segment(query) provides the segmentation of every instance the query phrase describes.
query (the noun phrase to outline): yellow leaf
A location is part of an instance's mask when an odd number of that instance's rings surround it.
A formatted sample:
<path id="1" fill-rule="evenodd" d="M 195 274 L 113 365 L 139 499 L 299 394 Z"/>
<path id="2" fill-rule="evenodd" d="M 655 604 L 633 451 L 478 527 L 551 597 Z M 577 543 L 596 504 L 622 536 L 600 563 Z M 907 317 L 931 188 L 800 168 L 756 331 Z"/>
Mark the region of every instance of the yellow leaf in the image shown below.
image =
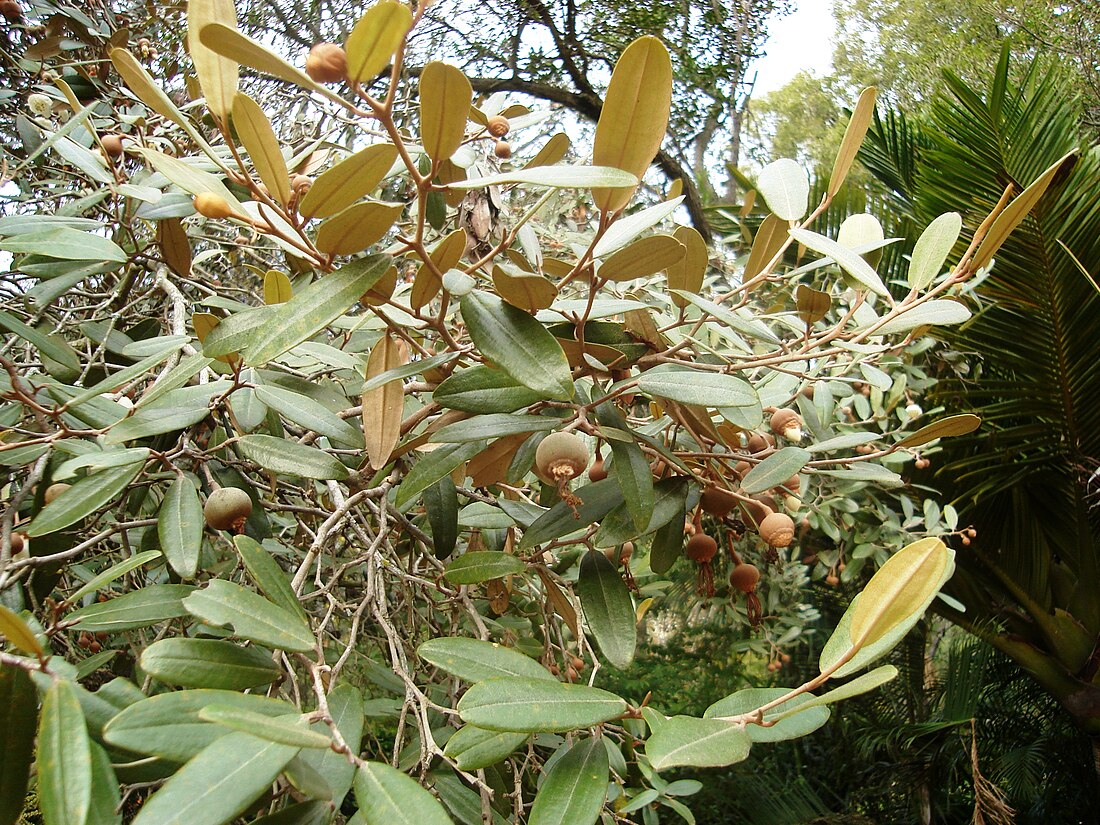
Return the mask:
<path id="1" fill-rule="evenodd" d="M 237 23 L 236 9 L 233 0 L 188 0 L 187 15 L 187 47 L 192 60 L 209 110 L 217 117 L 224 120 L 229 117 L 238 88 L 239 78 L 239 68 L 237 62 L 214 51 L 200 41 L 199 32 L 207 25 L 215 23 L 234 29 Z"/>
<path id="2" fill-rule="evenodd" d="M 444 273 L 451 269 L 456 268 L 464 253 L 468 239 L 465 229 L 458 229 L 447 236 L 430 252 L 430 258 L 440 273 Z M 441 280 L 426 264 L 422 264 L 417 273 L 410 297 L 410 305 L 414 310 L 418 310 L 434 298 L 442 286 Z"/>
<path id="3" fill-rule="evenodd" d="M 211 331 L 220 323 L 220 319 L 216 316 L 212 314 L 203 312 L 197 312 L 192 314 L 192 324 L 201 345 Z M 239 354 L 235 352 L 220 356 L 215 359 L 227 364 L 231 364 L 239 360 Z"/>
<path id="4" fill-rule="evenodd" d="M 411 27 L 413 21 L 412 14 L 408 7 L 393 0 L 380 0 L 365 13 L 356 24 L 345 44 L 348 67 L 348 77 L 351 82 L 359 82 L 372 79 L 386 67 Z"/>
<path id="5" fill-rule="evenodd" d="M 500 297 L 514 306 L 531 313 L 550 307 L 557 295 L 557 287 L 543 276 L 528 272 L 510 271 L 499 265 L 493 267 L 493 282 Z"/>
<path id="6" fill-rule="evenodd" d="M 371 467 L 376 470 L 385 466 L 399 439 L 404 405 L 404 388 L 401 379 L 395 379 L 362 395 L 362 412 L 367 453 Z M 407 363 L 409 359 L 407 344 L 391 333 L 387 333 L 375 345 L 368 359 L 366 374 L 368 380 Z"/>
<path id="7" fill-rule="evenodd" d="M 852 616 L 850 632 L 853 647 L 858 648 L 872 644 L 911 616 L 924 604 L 939 585 L 949 562 L 949 551 L 940 539 L 932 537 L 919 540 L 905 547 L 889 559 L 872 578 L 860 595 Z"/>
<path id="8" fill-rule="evenodd" d="M 633 41 L 622 53 L 613 72 L 595 133 L 592 165 L 617 167 L 642 178 L 658 151 L 667 129 L 671 104 L 672 82 L 672 65 L 667 49 L 656 37 L 646 36 Z M 633 188 L 593 189 L 594 200 L 598 208 L 606 212 L 617 212 L 627 205 L 633 193 Z"/>
<path id="9" fill-rule="evenodd" d="M 472 88 L 469 81 L 457 67 L 434 60 L 425 66 L 420 76 L 420 92 L 421 136 L 424 149 L 433 160 L 440 161 L 450 158 L 458 149 L 464 136 L 472 99 Z"/>
<path id="10" fill-rule="evenodd" d="M 787 240 L 789 223 L 770 213 L 761 224 L 756 233 L 743 276 L 743 281 L 747 281 L 759 274 L 772 259 Z"/>
<path id="11" fill-rule="evenodd" d="M 366 306 L 380 306 L 391 298 L 396 288 L 398 273 L 397 266 L 391 266 L 373 287 L 360 298 L 360 303 Z"/>
<path id="12" fill-rule="evenodd" d="M 232 118 L 237 134 L 245 148 L 261 180 L 271 195 L 284 205 L 289 203 L 291 195 L 288 170 L 270 122 L 258 104 L 245 94 L 239 92 L 233 99 Z"/>
<path id="13" fill-rule="evenodd" d="M 339 99 L 337 95 L 311 79 L 301 70 L 293 66 L 270 51 L 263 45 L 241 33 L 236 28 L 218 23 L 208 23 L 199 29 L 199 39 L 203 45 L 215 52 L 238 63 L 321 94 L 327 97 Z"/>
<path id="14" fill-rule="evenodd" d="M 666 201 L 674 200 L 683 194 L 683 178 L 676 178 L 670 185 L 665 197 Z"/>
<path id="15" fill-rule="evenodd" d="M 686 255 L 686 245 L 671 235 L 654 235 L 639 239 L 609 256 L 597 272 L 597 276 L 613 281 L 624 281 L 649 276 L 680 263 Z"/>
<path id="16" fill-rule="evenodd" d="M 397 156 L 397 149 L 393 144 L 383 143 L 370 146 L 344 159 L 317 177 L 299 206 L 299 213 L 306 217 L 330 217 L 371 192 L 381 181 L 392 166 Z"/>
<path id="17" fill-rule="evenodd" d="M 39 657 L 43 656 L 44 651 L 39 641 L 30 628 L 19 615 L 5 606 L 0 605 L 0 634 L 7 638 L 11 644 L 28 654 Z"/>
<path id="18" fill-rule="evenodd" d="M 187 124 L 181 112 L 128 49 L 114 47 L 110 52 L 111 61 L 126 84 L 143 103 L 158 114 L 182 127 L 187 128 Z"/>
<path id="19" fill-rule="evenodd" d="M 571 143 L 567 135 L 563 133 L 555 133 L 531 160 L 523 168 L 530 168 L 553 165 L 560 161 L 569 150 Z"/>
<path id="20" fill-rule="evenodd" d="M 363 250 L 382 239 L 392 226 L 404 209 L 404 204 L 394 203 L 369 202 L 355 204 L 322 223 L 317 231 L 316 244 L 318 249 L 327 254 L 336 255 L 349 255 Z"/>
<path id="21" fill-rule="evenodd" d="M 266 305 L 285 303 L 292 298 L 292 287 L 288 275 L 275 270 L 269 270 L 264 277 L 264 300 Z"/>
<path id="22" fill-rule="evenodd" d="M 830 198 L 836 195 L 847 176 L 873 118 L 877 89 L 869 86 L 861 92 L 848 125 L 837 154 L 829 181 L 828 195 Z"/>
<path id="23" fill-rule="evenodd" d="M 668 267 L 667 272 L 668 289 L 673 290 L 682 290 L 698 294 L 701 290 L 709 259 L 709 252 L 704 240 L 698 231 L 691 227 L 679 226 L 672 235 L 685 246 L 685 253 L 681 260 Z M 672 299 L 674 304 L 679 307 L 686 307 L 690 302 L 681 295 L 673 294 Z"/>

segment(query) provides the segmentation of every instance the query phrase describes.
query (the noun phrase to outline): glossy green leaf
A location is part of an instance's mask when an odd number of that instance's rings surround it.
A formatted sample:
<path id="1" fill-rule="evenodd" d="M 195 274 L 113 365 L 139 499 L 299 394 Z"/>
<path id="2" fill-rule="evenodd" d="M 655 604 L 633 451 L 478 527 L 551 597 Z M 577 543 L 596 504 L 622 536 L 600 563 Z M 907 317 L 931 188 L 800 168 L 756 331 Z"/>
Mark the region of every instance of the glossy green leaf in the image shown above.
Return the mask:
<path id="1" fill-rule="evenodd" d="M 925 325 L 954 325 L 968 321 L 972 314 L 966 306 L 958 301 L 950 299 L 942 299 L 928 301 L 918 305 L 888 320 L 875 330 L 875 334 L 891 335 L 909 331 Z"/>
<path id="2" fill-rule="evenodd" d="M 794 475 L 800 472 L 813 455 L 809 451 L 801 448 L 789 446 L 781 449 L 756 464 L 745 476 L 741 484 L 741 492 L 748 495 L 762 492 L 782 484 Z"/>
<path id="3" fill-rule="evenodd" d="M 172 340 L 164 339 L 156 339 L 167 343 L 157 347 L 155 352 L 142 358 L 136 363 L 112 373 L 101 381 L 72 397 L 67 403 L 71 409 L 103 393 L 111 391 L 144 375 L 167 358 L 189 340 L 185 335 Z M 124 351 L 127 357 L 138 357 L 129 354 L 133 345 L 126 347 Z"/>
<path id="4" fill-rule="evenodd" d="M 168 684 L 187 687 L 235 690 L 267 685 L 281 676 L 281 670 L 273 662 L 270 653 L 257 647 L 242 647 L 230 641 L 181 638 L 168 638 L 155 642 L 143 651 L 140 658 L 140 666 L 152 676 Z"/>
<path id="5" fill-rule="evenodd" d="M 676 368 L 665 370 L 649 370 L 638 377 L 638 389 L 645 394 L 682 403 L 706 407 L 744 407 L 759 403 L 756 393 L 748 382 L 731 375 Z"/>
<path id="6" fill-rule="evenodd" d="M 371 288 L 389 268 L 392 259 L 386 255 L 371 255 L 351 262 L 335 272 L 320 278 L 303 289 L 289 301 L 274 307 L 269 321 L 259 328 L 247 347 L 245 355 L 248 365 L 258 366 L 268 362 L 315 335 L 357 303 L 360 296 Z"/>
<path id="7" fill-rule="evenodd" d="M 290 805 L 272 814 L 266 815 L 251 821 L 249 825 L 329 825 L 333 818 L 332 802 L 328 800 L 317 799 Z"/>
<path id="8" fill-rule="evenodd" d="M 215 741 L 187 763 L 150 797 L 133 821 L 133 825 L 223 825 L 243 813 L 271 784 L 298 751 L 296 747 L 269 742 L 243 733 L 231 733 Z"/>
<path id="9" fill-rule="evenodd" d="M 143 463 L 148 459 L 150 452 L 148 448 L 133 448 L 129 449 L 109 449 L 101 451 L 96 450 L 67 460 L 56 469 L 52 476 L 53 481 L 67 481 L 80 475 L 80 471 L 85 471 L 91 475 L 105 469 Z"/>
<path id="10" fill-rule="evenodd" d="M 12 236 L 0 242 L 0 249 L 15 254 L 33 254 L 57 259 L 106 261 L 125 263 L 128 259 L 127 254 L 115 243 L 109 239 L 100 235 L 64 227 L 56 227 L 49 229 Z"/>
<path id="11" fill-rule="evenodd" d="M 293 720 L 293 717 L 272 718 L 268 716 L 232 706 L 213 703 L 199 710 L 199 718 L 203 721 L 219 725 L 229 729 L 250 734 L 263 740 L 301 748 L 326 749 L 332 745 L 331 738 Z"/>
<path id="12" fill-rule="evenodd" d="M 656 531 L 652 541 L 650 555 L 650 568 L 656 575 L 664 575 L 683 555 L 684 541 L 685 543 L 682 518 L 672 520 Z"/>
<path id="13" fill-rule="evenodd" d="M 201 549 L 204 520 L 201 503 L 194 486 L 187 477 L 180 474 L 172 484 L 165 495 L 157 516 L 157 529 L 160 546 L 169 565 L 176 574 L 185 579 L 195 578 Z"/>
<path id="14" fill-rule="evenodd" d="M 810 734 L 825 724 L 831 714 L 827 707 L 819 706 L 813 694 L 805 693 L 792 698 L 778 707 L 765 712 L 763 719 L 767 726 L 749 722 L 745 729 L 753 742 L 775 742 L 798 738 Z M 751 688 L 741 690 L 714 703 L 704 713 L 704 718 L 732 717 L 750 713 L 790 692 L 789 688 Z"/>
<path id="15" fill-rule="evenodd" d="M 463 696 L 457 707 L 464 722 L 491 730 L 525 732 L 561 732 L 592 726 L 619 717 L 626 710 L 626 702 L 616 695 L 600 689 L 548 680 L 524 678 L 494 678 L 474 684 Z"/>
<path id="16" fill-rule="evenodd" d="M 395 52 L 412 26 L 412 13 L 406 5 L 392 0 L 381 0 L 368 9 L 355 25 L 345 44 L 349 80 L 354 83 L 373 80 L 390 62 Z"/>
<path id="17" fill-rule="evenodd" d="M 430 523 L 434 555 L 440 559 L 446 559 L 455 551 L 458 535 L 458 503 L 456 486 L 449 475 L 445 475 L 437 482 L 423 489 L 423 499 Z"/>
<path id="18" fill-rule="evenodd" d="M 599 550 L 589 550 L 581 559 L 578 580 L 575 587 L 589 631 L 595 639 L 602 655 L 613 666 L 620 669 L 628 667 L 634 658 L 637 636 L 634 607 L 627 587 L 615 566 Z"/>
<path id="19" fill-rule="evenodd" d="M 302 621 L 308 621 L 306 614 L 293 590 L 286 574 L 267 550 L 247 535 L 238 535 L 233 538 L 234 544 L 251 579 L 269 600 L 283 609 L 298 616 Z"/>
<path id="20" fill-rule="evenodd" d="M 75 373 L 79 373 L 80 367 L 80 360 L 71 347 L 64 346 L 53 337 L 46 335 L 23 323 L 13 316 L 6 312 L 0 311 L 0 327 L 5 329 L 34 346 L 43 356 L 63 365 Z"/>
<path id="21" fill-rule="evenodd" d="M 93 741 L 90 745 L 92 760 L 92 793 L 86 825 L 122 825 L 122 814 L 115 811 L 120 807 L 121 797 L 118 778 L 115 773 L 110 757 L 102 746 Z"/>
<path id="22" fill-rule="evenodd" d="M 278 437 L 258 434 L 241 436 L 235 445 L 244 458 L 251 460 L 265 469 L 280 474 L 322 480 L 341 480 L 347 477 L 349 471 L 337 458 L 321 450 Z"/>
<path id="23" fill-rule="evenodd" d="M 142 469 L 142 465 L 129 465 L 118 468 L 105 470 L 80 480 L 40 511 L 27 527 L 25 532 L 32 537 L 42 536 L 65 528 L 83 519 L 92 513 L 113 503 L 122 491 L 126 489 Z"/>
<path id="24" fill-rule="evenodd" d="M 299 616 L 236 584 L 222 580 L 211 580 L 205 588 L 193 592 L 184 601 L 184 606 L 192 615 L 211 625 L 229 628 L 238 637 L 271 647 L 293 652 L 311 652 L 317 643 L 308 624 Z"/>
<path id="25" fill-rule="evenodd" d="M 569 504 L 560 501 L 536 519 L 525 532 L 519 546 L 520 551 L 529 550 L 539 544 L 556 539 L 582 529 L 606 516 L 612 509 L 623 503 L 623 492 L 615 479 L 609 478 L 574 490 L 574 495 L 581 500 L 575 512 Z"/>
<path id="26" fill-rule="evenodd" d="M 327 699 L 330 714 L 343 739 L 353 753 L 359 754 L 364 725 L 363 700 L 361 692 L 352 684 L 345 682 L 333 688 L 329 693 Z M 309 752 L 300 754 L 299 758 L 305 761 L 323 777 L 331 791 L 334 804 L 338 807 L 352 785 L 355 768 L 345 755 L 331 750 L 321 752 Z M 329 729 L 326 724 L 319 722 L 313 725 L 313 730 L 327 734 Z"/>
<path id="27" fill-rule="evenodd" d="M 449 738 L 444 748 L 444 754 L 454 760 L 459 770 L 470 771 L 486 768 L 499 762 L 506 758 L 527 741 L 528 737 L 527 733 L 491 731 L 470 725 L 465 725 Z"/>
<path id="28" fill-rule="evenodd" d="M 261 385 L 255 388 L 256 396 L 263 404 L 277 412 L 288 420 L 320 435 L 326 436 L 338 443 L 360 449 L 364 447 L 364 437 L 360 430 L 308 396 L 281 387 Z"/>
<path id="29" fill-rule="evenodd" d="M 215 741 L 229 734 L 228 729 L 203 720 L 200 716 L 202 709 L 210 705 L 233 708 L 268 717 L 285 716 L 294 712 L 294 707 L 283 701 L 258 695 L 244 694 L 226 690 L 202 689 L 161 693 L 129 705 L 108 722 L 104 730 L 104 740 L 110 745 L 138 753 L 156 756 L 172 762 L 185 763 Z"/>
<path id="30" fill-rule="evenodd" d="M 90 741 L 84 716 L 76 692 L 77 688 L 70 682 L 58 678 L 45 693 L 40 714 L 36 763 L 38 775 L 38 801 L 45 825 L 71 825 L 85 822 L 90 807 L 92 791 L 92 771 Z"/>
<path id="31" fill-rule="evenodd" d="M 367 825 L 451 825 L 451 820 L 435 797 L 412 778 L 386 764 L 372 761 L 358 767 L 354 780 L 355 795 L 359 808 L 359 815 Z"/>
<path id="32" fill-rule="evenodd" d="M 873 268 L 856 252 L 843 246 L 824 236 L 804 229 L 792 229 L 788 232 L 796 241 L 834 261 L 849 275 L 867 289 L 884 297 L 890 296 L 887 288 Z"/>
<path id="33" fill-rule="evenodd" d="M 483 355 L 516 381 L 547 398 L 568 400 L 573 397 L 574 387 L 568 362 L 562 348 L 546 328 L 528 314 L 492 295 L 475 290 L 461 299 L 462 314 L 474 344 Z"/>
<path id="34" fill-rule="evenodd" d="M 9 825 L 19 822 L 24 807 L 33 754 L 38 714 L 38 703 L 34 686 L 26 671 L 17 667 L 0 666 L 0 824 Z"/>
<path id="35" fill-rule="evenodd" d="M 401 507 L 414 500 L 423 490 L 434 484 L 483 450 L 485 446 L 483 442 L 467 442 L 450 445 L 443 445 L 429 452 L 420 459 L 406 476 L 398 488 L 395 500 L 396 506 Z"/>
<path id="36" fill-rule="evenodd" d="M 494 439 L 519 434 L 553 430 L 561 425 L 560 419 L 543 416 L 532 415 L 486 414 L 456 422 L 446 426 L 435 432 L 432 437 L 433 442 L 442 443 L 454 443 Z"/>
<path id="37" fill-rule="evenodd" d="M 509 575 L 521 573 L 526 570 L 526 564 L 515 556 L 499 551 L 474 551 L 465 553 L 451 561 L 444 572 L 444 576 L 450 584 L 461 585 L 474 584 Z"/>
<path id="38" fill-rule="evenodd" d="M 544 395 L 525 386 L 502 371 L 479 365 L 455 373 L 440 383 L 433 393 L 433 400 L 447 408 L 478 414 L 503 413 L 515 411 L 544 399 Z"/>
<path id="39" fill-rule="evenodd" d="M 608 752 L 601 739 L 591 737 L 567 746 L 564 754 L 556 760 L 546 774 L 535 798 L 528 821 L 529 825 L 594 825 L 598 820 L 606 799 L 609 779 L 609 763 Z"/>
<path id="40" fill-rule="evenodd" d="M 930 285 L 941 272 L 947 258 L 958 239 L 962 228 L 962 218 L 958 212 L 950 212 L 939 216 L 928 225 L 915 244 L 911 257 L 908 273 L 908 284 L 912 289 L 921 290 Z"/>
<path id="41" fill-rule="evenodd" d="M 675 716 L 665 721 L 649 738 L 646 744 L 646 755 L 654 769 L 659 771 L 674 767 L 723 767 L 742 761 L 748 757 L 751 741 L 748 733 L 740 725 L 709 719 L 701 719 L 685 716 Z"/>
<path id="42" fill-rule="evenodd" d="M 103 602 L 97 602 L 68 614 L 66 620 L 76 623 L 79 630 L 91 632 L 106 632 L 111 633 L 151 626 L 168 620 L 188 616 L 182 600 L 193 592 L 194 587 L 189 585 L 157 584 L 136 589 Z"/>
<path id="43" fill-rule="evenodd" d="M 98 574 L 67 597 L 66 601 L 70 603 L 76 603 L 86 595 L 101 589 L 104 585 L 116 580 L 131 571 L 136 569 L 161 557 L 161 551 L 155 550 L 149 550 L 134 555 L 109 567 Z"/>
<path id="44" fill-rule="evenodd" d="M 654 494 L 653 475 L 648 460 L 637 443 L 632 438 L 628 441 L 609 438 L 608 442 L 613 456 L 612 473 L 623 493 L 624 503 L 631 515 L 634 526 L 639 532 L 645 532 L 654 511 Z"/>
<path id="45" fill-rule="evenodd" d="M 779 218 L 786 221 L 799 221 L 807 212 L 810 187 L 809 179 L 806 173 L 796 161 L 788 158 L 781 158 L 764 167 L 756 178 L 757 191 L 762 195 L 771 211 Z"/>
<path id="46" fill-rule="evenodd" d="M 922 427 L 915 432 L 908 435 L 895 444 L 896 448 L 904 448 L 918 447 L 940 438 L 964 435 L 974 431 L 981 425 L 981 417 L 971 414 L 958 414 L 941 419 Z"/>
<path id="47" fill-rule="evenodd" d="M 494 678 L 505 677 L 552 680 L 553 676 L 537 661 L 513 649 L 495 643 L 462 637 L 442 637 L 427 641 L 418 646 L 417 653 L 422 659 L 463 680 L 474 683 Z"/>

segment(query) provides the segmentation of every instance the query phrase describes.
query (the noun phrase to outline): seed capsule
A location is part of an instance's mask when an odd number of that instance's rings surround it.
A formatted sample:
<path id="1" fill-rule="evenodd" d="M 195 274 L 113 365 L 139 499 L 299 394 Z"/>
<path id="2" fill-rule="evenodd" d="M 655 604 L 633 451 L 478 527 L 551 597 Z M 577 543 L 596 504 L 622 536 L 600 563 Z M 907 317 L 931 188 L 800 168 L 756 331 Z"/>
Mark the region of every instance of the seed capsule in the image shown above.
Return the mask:
<path id="1" fill-rule="evenodd" d="M 253 507 L 251 499 L 245 491 L 235 487 L 223 487 L 212 492 L 208 498 L 204 507 L 204 518 L 207 525 L 214 529 L 237 532 L 241 529 L 251 513 Z"/>
<path id="2" fill-rule="evenodd" d="M 305 70 L 308 76 L 317 83 L 333 83 L 342 81 L 347 76 L 347 58 L 343 48 L 333 43 L 321 43 L 312 47 L 307 57 Z"/>

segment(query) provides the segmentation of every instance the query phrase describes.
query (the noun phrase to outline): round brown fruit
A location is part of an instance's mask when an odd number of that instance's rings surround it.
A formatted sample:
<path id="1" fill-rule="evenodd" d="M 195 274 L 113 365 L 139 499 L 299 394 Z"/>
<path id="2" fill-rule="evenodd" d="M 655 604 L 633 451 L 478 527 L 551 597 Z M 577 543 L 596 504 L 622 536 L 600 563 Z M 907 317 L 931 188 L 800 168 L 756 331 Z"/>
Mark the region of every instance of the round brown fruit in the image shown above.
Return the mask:
<path id="1" fill-rule="evenodd" d="M 754 433 L 749 438 L 745 448 L 754 455 L 765 451 L 774 447 L 775 441 L 771 436 Z"/>
<path id="2" fill-rule="evenodd" d="M 749 593 L 754 591 L 760 579 L 761 575 L 759 569 L 753 564 L 743 563 L 736 566 L 730 574 L 730 587 L 745 593 Z"/>
<path id="3" fill-rule="evenodd" d="M 23 551 L 25 544 L 24 534 L 17 532 L 12 532 L 10 537 L 11 551 L 13 556 L 18 554 Z"/>
<path id="4" fill-rule="evenodd" d="M 215 219 L 224 219 L 232 216 L 233 212 L 225 199 L 215 194 L 209 193 L 201 193 L 193 197 L 193 204 L 196 211 L 205 217 Z"/>
<path id="5" fill-rule="evenodd" d="M 830 586 L 838 586 L 840 579 L 835 575 L 830 573 L 825 579 L 825 583 Z"/>
<path id="6" fill-rule="evenodd" d="M 115 134 L 109 134 L 101 136 L 101 143 L 104 150 L 107 155 L 112 158 L 117 158 L 122 156 L 124 149 L 122 136 Z"/>
<path id="7" fill-rule="evenodd" d="M 503 159 L 507 159 L 511 157 L 512 152 L 510 144 L 506 141 L 502 140 L 497 140 L 494 146 L 494 153 L 497 158 Z"/>
<path id="8" fill-rule="evenodd" d="M 71 485 L 63 482 L 59 482 L 51 485 L 44 491 L 44 502 L 48 505 L 72 487 Z"/>
<path id="9" fill-rule="evenodd" d="M 698 533 L 690 538 L 685 547 L 685 555 L 693 561 L 700 563 L 708 563 L 713 559 L 717 552 L 717 541 L 704 533 Z"/>
<path id="10" fill-rule="evenodd" d="M 794 524 L 792 519 L 784 513 L 773 512 L 760 523 L 759 532 L 762 539 L 770 546 L 774 548 L 784 548 L 789 546 L 793 540 L 794 534 Z"/>
<path id="11" fill-rule="evenodd" d="M 802 422 L 797 412 L 789 409 L 778 409 L 772 416 L 770 422 L 771 429 L 777 436 L 781 436 L 790 441 L 795 442 L 802 441 Z"/>
<path id="12" fill-rule="evenodd" d="M 293 174 L 290 179 L 291 187 L 299 199 L 303 198 L 309 191 L 313 184 L 313 179 L 307 175 L 299 174 Z"/>
<path id="13" fill-rule="evenodd" d="M 347 58 L 343 48 L 333 43 L 319 43 L 311 48 L 306 60 L 306 74 L 317 83 L 333 83 L 342 81 L 347 76 Z"/>
<path id="14" fill-rule="evenodd" d="M 504 137 L 509 133 L 510 125 L 508 118 L 498 114 L 492 116 L 487 119 L 486 129 L 491 136 L 499 139 Z"/>
<path id="15" fill-rule="evenodd" d="M 222 530 L 239 530 L 251 513 L 253 507 L 251 499 L 245 491 L 235 487 L 224 487 L 213 491 L 208 498 L 204 507 L 204 516 L 206 524 L 213 529 Z"/>
<path id="16" fill-rule="evenodd" d="M 589 455 L 585 442 L 580 436 L 569 432 L 556 432 L 550 434 L 540 442 L 536 451 L 535 460 L 536 467 L 541 474 L 555 481 L 570 480 L 579 476 L 587 466 Z"/>
<path id="17" fill-rule="evenodd" d="M 597 482 L 606 479 L 608 475 L 603 458 L 598 456 L 591 466 L 588 471 L 588 477 L 591 482 Z"/>
<path id="18" fill-rule="evenodd" d="M 15 0 L 3 0 L 0 4 L 0 12 L 10 23 L 17 23 L 21 21 L 23 16 L 22 9 L 19 3 Z"/>
<path id="19" fill-rule="evenodd" d="M 700 506 L 706 512 L 718 518 L 724 518 L 736 506 L 737 500 L 731 492 L 718 487 L 709 487 L 701 493 Z"/>

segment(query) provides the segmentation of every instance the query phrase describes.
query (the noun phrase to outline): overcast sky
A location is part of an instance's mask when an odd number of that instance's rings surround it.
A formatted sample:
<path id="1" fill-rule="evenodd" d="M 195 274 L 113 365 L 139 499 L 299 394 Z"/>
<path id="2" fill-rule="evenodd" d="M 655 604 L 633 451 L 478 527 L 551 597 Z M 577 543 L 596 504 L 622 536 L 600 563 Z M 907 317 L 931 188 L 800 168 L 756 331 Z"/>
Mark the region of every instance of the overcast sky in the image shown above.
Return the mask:
<path id="1" fill-rule="evenodd" d="M 798 72 L 805 69 L 819 76 L 827 72 L 831 66 L 832 40 L 835 30 L 830 0 L 799 0 L 796 11 L 771 25 L 766 46 L 767 55 L 752 65 L 758 73 L 754 95 L 759 95 L 782 87 Z"/>

